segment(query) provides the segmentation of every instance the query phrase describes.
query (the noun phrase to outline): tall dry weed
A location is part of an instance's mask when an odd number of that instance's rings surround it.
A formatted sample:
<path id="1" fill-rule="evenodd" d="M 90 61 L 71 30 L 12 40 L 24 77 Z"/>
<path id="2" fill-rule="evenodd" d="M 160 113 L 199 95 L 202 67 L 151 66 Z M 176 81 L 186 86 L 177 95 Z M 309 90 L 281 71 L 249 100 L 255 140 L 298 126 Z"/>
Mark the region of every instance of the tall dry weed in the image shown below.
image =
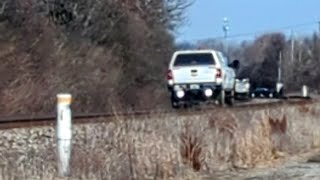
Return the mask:
<path id="1" fill-rule="evenodd" d="M 181 134 L 181 150 L 180 148 L 182 158 L 183 158 L 185 164 L 191 166 L 195 171 L 199 171 L 202 167 L 204 163 L 204 158 L 203 153 L 204 149 L 202 139 L 203 137 L 198 137 L 196 133 L 197 132 L 192 132 L 191 128 L 192 128 L 190 124 L 186 124 L 184 128 L 184 130 Z"/>

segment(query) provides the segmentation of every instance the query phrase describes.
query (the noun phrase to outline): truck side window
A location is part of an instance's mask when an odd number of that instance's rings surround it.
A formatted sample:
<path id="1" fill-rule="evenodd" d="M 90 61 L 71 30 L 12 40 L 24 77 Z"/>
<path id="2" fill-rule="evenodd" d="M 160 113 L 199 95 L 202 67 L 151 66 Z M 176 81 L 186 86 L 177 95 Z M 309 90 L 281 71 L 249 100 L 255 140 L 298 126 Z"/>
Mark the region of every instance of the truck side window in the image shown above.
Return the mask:
<path id="1" fill-rule="evenodd" d="M 223 56 L 224 61 L 224 65 L 227 66 L 228 66 L 228 60 L 226 56 Z"/>
<path id="2" fill-rule="evenodd" d="M 218 54 L 218 57 L 222 66 L 227 66 L 228 65 L 226 57 L 220 52 L 216 54 Z"/>

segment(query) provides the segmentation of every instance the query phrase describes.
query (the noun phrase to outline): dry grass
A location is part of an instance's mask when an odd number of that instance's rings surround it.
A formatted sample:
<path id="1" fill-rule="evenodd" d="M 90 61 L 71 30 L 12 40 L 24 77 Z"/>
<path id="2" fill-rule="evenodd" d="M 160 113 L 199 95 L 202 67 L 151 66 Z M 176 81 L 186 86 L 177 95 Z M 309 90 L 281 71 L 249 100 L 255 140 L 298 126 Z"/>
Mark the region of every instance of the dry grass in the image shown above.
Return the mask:
<path id="1" fill-rule="evenodd" d="M 228 170 L 238 168 L 251 168 L 271 165 L 275 162 L 286 157 L 285 154 L 292 155 L 320 146 L 319 139 L 320 135 L 316 127 L 319 123 L 316 116 L 299 112 L 296 107 L 285 107 L 280 109 L 272 109 L 253 112 L 232 112 L 224 111 L 208 114 L 189 116 L 175 116 L 159 115 L 152 118 L 148 117 L 144 119 L 126 119 L 118 118 L 113 123 L 82 125 L 78 125 L 74 127 L 73 153 L 71 165 L 72 176 L 68 179 L 131 179 L 135 180 L 146 179 L 203 179 L 207 176 L 217 174 L 219 170 Z M 43 146 L 44 139 L 36 136 L 29 147 L 17 148 L 5 151 L 1 149 L 1 179 L 56 179 L 57 175 L 55 160 L 55 143 L 53 133 L 50 137 L 49 146 Z M 311 111 L 318 112 L 318 105 L 308 106 Z M 10 142 L 14 137 L 1 139 L 2 147 L 5 140 Z M 23 134 L 23 129 L 18 132 Z"/>

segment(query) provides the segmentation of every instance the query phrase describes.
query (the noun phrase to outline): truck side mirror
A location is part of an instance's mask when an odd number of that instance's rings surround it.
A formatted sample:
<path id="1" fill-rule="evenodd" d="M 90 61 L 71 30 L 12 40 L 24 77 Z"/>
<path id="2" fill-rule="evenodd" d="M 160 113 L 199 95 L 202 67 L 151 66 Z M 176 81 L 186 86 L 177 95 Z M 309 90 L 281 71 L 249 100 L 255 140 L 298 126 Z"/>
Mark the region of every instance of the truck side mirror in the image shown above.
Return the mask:
<path id="1" fill-rule="evenodd" d="M 240 61 L 238 60 L 234 60 L 230 65 L 229 63 L 229 67 L 234 68 L 232 69 L 238 70 L 240 67 Z"/>

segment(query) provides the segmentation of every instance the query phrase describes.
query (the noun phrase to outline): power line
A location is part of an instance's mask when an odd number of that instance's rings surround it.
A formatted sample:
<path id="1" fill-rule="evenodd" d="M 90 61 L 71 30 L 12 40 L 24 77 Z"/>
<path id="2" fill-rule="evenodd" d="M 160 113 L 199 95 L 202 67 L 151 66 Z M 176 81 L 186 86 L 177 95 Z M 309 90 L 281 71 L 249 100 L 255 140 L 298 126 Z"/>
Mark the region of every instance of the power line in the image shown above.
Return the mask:
<path id="1" fill-rule="evenodd" d="M 243 33 L 231 35 L 228 36 L 230 40 L 230 38 L 235 38 L 249 36 L 260 34 L 268 32 L 276 31 L 287 30 L 291 30 L 296 28 L 308 26 L 317 24 L 320 22 L 315 21 L 313 22 L 312 22 L 300 24 L 293 25 L 287 26 L 276 28 L 265 30 L 257 31 L 255 32 Z M 213 39 L 219 39 L 224 37 L 217 37 Z"/>
<path id="2" fill-rule="evenodd" d="M 320 22 L 318 21 L 312 21 L 314 22 L 310 22 L 298 24 L 285 26 L 277 28 L 275 28 L 263 30 L 252 32 L 244 33 L 234 34 L 228 35 L 228 39 L 230 39 L 242 37 L 246 37 L 254 35 L 263 34 L 263 33 L 279 31 L 284 30 L 291 30 L 296 28 L 309 26 L 314 25 L 319 25 L 319 30 L 320 28 Z M 219 37 L 208 38 L 206 39 L 217 40 L 221 40 L 225 38 L 225 36 L 217 36 Z M 193 39 L 198 41 L 201 39 Z M 203 39 L 205 39 L 204 37 Z"/>

